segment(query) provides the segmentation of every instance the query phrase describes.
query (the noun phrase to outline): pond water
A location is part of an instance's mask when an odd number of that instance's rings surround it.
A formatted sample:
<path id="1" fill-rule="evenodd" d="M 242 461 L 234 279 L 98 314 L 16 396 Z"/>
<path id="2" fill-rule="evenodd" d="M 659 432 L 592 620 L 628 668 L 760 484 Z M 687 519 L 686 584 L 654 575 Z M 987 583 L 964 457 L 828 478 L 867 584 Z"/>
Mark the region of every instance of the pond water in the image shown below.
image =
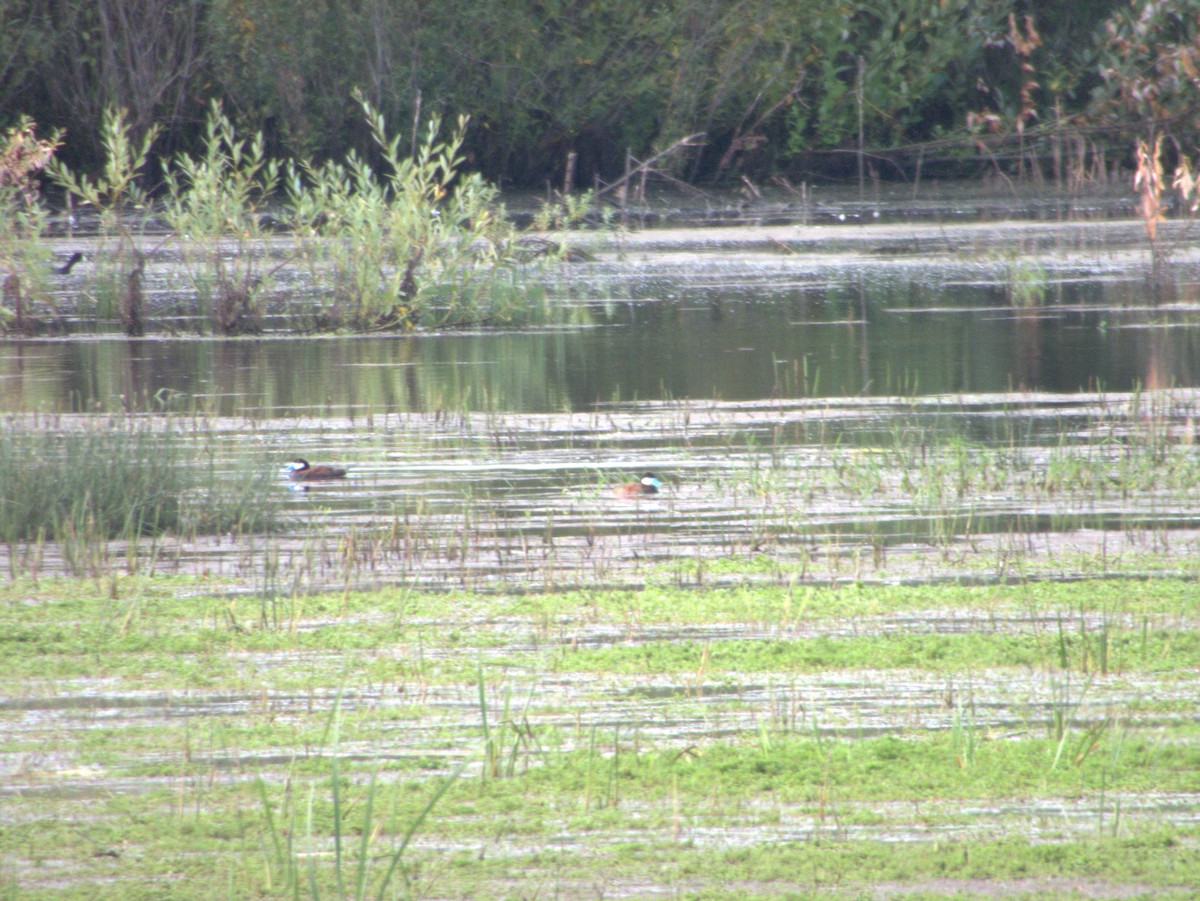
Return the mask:
<path id="1" fill-rule="evenodd" d="M 270 466 L 299 456 L 351 466 L 347 482 L 287 498 L 298 528 L 275 547 L 310 569 L 349 529 L 364 542 L 350 551 L 355 578 L 539 584 L 641 580 L 650 566 L 688 561 L 690 580 L 713 558 L 762 555 L 829 577 L 929 578 L 932 562 L 897 565 L 896 548 L 921 556 L 933 549 L 941 573 L 952 550 L 989 548 L 984 577 L 1004 576 L 1008 547 L 1053 539 L 1062 553 L 1078 551 L 1075 538 L 1169 546 L 1200 528 L 1192 493 L 1114 490 L 1075 500 L 980 480 L 950 492 L 907 484 L 903 474 L 969 441 L 976 450 L 1010 448 L 1021 466 L 1044 466 L 1055 448 L 1071 445 L 1102 455 L 1107 442 L 1149 428 L 1155 440 L 1190 443 L 1200 379 L 1200 259 L 1187 242 L 1186 224 L 1170 227 L 1170 280 L 1152 281 L 1142 225 L 1125 219 L 895 224 L 882 224 L 783 224 L 635 231 L 592 244 L 595 261 L 564 264 L 549 286 L 554 302 L 569 311 L 554 326 L 455 333 L 219 339 L 159 333 L 140 340 L 94 335 L 0 342 L 0 413 L 86 417 L 127 409 L 207 414 L 229 462 L 253 449 Z M 234 544 L 173 549 L 173 559 L 233 570 L 261 565 Z M 647 470 L 661 474 L 667 488 L 657 497 L 618 501 L 607 485 Z M 170 296 L 173 279 L 168 261 L 156 270 L 151 292 Z M 62 286 L 64 305 L 78 285 Z"/>
<path id="2" fill-rule="evenodd" d="M 1140 387 L 1194 387 L 1200 378 L 1200 271 L 1196 255 L 1176 253 L 1168 303 L 1147 284 L 1148 256 L 1138 224 L 1102 222 L 1071 226 L 1006 225 L 1012 241 L 1050 245 L 1015 251 L 999 227 L 783 227 L 632 233 L 595 262 L 564 264 L 553 302 L 574 308 L 567 324 L 538 329 L 408 335 L 232 339 L 156 336 L 136 341 L 113 335 L 5 342 L 0 349 L 0 411 L 119 409 L 124 401 L 165 391 L 199 402 L 211 413 L 262 417 L 454 410 L 576 413 L 611 401 L 714 400 L 915 395 L 1012 391 L 1133 390 Z M 168 270 L 158 292 L 170 292 Z"/>

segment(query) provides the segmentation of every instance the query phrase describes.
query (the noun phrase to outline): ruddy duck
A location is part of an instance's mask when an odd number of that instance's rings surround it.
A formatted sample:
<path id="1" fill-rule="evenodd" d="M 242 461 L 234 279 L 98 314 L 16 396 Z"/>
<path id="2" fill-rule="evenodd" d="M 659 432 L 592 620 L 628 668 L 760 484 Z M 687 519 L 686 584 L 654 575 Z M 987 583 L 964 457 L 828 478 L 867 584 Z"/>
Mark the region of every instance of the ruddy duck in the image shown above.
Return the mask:
<path id="1" fill-rule="evenodd" d="M 641 476 L 640 480 L 619 485 L 614 488 L 614 493 L 621 497 L 634 497 L 657 494 L 662 486 L 661 480 L 652 472 L 646 472 Z"/>
<path id="2" fill-rule="evenodd" d="M 340 479 L 346 477 L 347 473 L 346 469 L 323 464 L 312 466 L 305 459 L 299 458 L 287 464 L 284 469 L 290 480 L 299 482 L 308 481 L 320 481 Z"/>

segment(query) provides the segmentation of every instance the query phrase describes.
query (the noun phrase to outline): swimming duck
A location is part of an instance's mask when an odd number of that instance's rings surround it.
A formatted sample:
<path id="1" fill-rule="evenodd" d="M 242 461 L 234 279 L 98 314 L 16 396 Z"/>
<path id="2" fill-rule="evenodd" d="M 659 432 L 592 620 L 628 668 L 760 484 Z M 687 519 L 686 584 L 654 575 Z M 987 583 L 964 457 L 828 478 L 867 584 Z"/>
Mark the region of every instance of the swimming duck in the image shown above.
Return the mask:
<path id="1" fill-rule="evenodd" d="M 284 471 L 288 474 L 288 478 L 293 481 L 318 481 L 340 479 L 347 475 L 347 469 L 323 464 L 312 466 L 304 458 L 299 458 L 285 465 Z"/>
<path id="2" fill-rule="evenodd" d="M 652 472 L 645 472 L 638 481 L 630 482 L 617 485 L 614 489 L 615 494 L 621 497 L 633 497 L 657 494 L 662 486 L 661 480 Z"/>

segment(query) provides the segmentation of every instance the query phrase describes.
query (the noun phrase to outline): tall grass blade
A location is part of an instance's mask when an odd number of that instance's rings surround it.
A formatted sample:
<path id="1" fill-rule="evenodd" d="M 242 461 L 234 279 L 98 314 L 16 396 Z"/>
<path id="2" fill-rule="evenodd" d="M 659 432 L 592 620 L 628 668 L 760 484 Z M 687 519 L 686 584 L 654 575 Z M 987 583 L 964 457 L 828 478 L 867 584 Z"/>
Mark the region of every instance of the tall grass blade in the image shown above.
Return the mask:
<path id="1" fill-rule="evenodd" d="M 461 776 L 468 763 L 464 762 L 446 779 L 409 825 L 402 839 L 399 847 L 394 853 L 376 897 L 378 901 L 383 901 L 389 884 L 397 869 L 401 865 L 404 854 L 413 837 L 442 797 Z"/>
<path id="2" fill-rule="evenodd" d="M 377 774 L 373 774 L 368 790 L 362 828 L 359 852 L 358 869 L 354 896 L 357 901 L 362 901 L 366 896 L 366 888 L 369 860 L 369 847 L 373 831 L 372 824 L 373 806 L 377 788 Z"/>

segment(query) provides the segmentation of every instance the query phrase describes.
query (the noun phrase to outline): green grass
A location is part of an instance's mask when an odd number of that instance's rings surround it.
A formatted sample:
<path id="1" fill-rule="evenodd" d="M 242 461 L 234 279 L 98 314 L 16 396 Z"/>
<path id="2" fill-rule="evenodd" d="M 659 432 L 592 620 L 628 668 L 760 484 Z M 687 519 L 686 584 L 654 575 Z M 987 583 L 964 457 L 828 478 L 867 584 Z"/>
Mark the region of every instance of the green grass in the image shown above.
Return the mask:
<path id="1" fill-rule="evenodd" d="M 700 642 L 692 640 L 629 646 L 564 650 L 552 662 L 559 671 L 660 674 L 694 672 L 700 668 L 710 675 L 768 672 L 792 673 L 855 669 L 918 669 L 936 672 L 960 672 L 983 668 L 1008 667 L 1043 669 L 1054 667 L 1087 671 L 1127 672 L 1137 670 L 1169 670 L 1193 665 L 1200 657 L 1200 632 L 1155 631 L 1145 635 L 1136 631 L 1064 637 L 1062 643 L 1053 635 L 1029 636 L 995 635 L 895 635 L 800 639 L 736 639 Z"/>
<path id="2" fill-rule="evenodd" d="M 1200 602 L 1193 582 L 1160 580 L 1018 585 L 606 591 L 519 595 L 382 591 L 286 597 L 282 618 L 263 616 L 264 599 L 203 578 L 14 579 L 0 585 L 0 756 L 9 766 L 0 843 L 0 898 L 378 897 L 432 897 L 642 895 L 650 885 L 682 897 L 976 896 L 980 879 L 1015 896 L 1069 897 L 1077 884 L 1132 897 L 1185 897 L 1200 878 L 1199 832 L 1188 822 L 1200 759 L 1193 693 Z M 938 636 L 881 631 L 894 617 L 944 618 L 963 623 L 963 631 Z M 806 637 L 730 638 L 739 625 L 749 630 L 804 628 Z M 1031 697 L 1003 699 L 994 684 L 1015 673 Z M 691 627 L 719 630 L 720 640 L 679 639 Z M 882 706 L 853 710 L 856 692 L 874 692 Z M 1109 676 L 1098 673 L 1099 640 L 1106 641 Z M 886 703 L 891 677 L 908 685 Z"/>
<path id="3" fill-rule="evenodd" d="M 425 779 L 394 779 L 386 770 L 359 780 L 327 776 L 307 781 L 294 772 L 287 785 L 211 777 L 181 780 L 172 789 L 94 799 L 86 816 L 62 816 L 72 807 L 50 799 L 41 818 L 27 815 L 26 803 L 12 808 L 21 819 L 0 837 L 6 860 L 26 859 L 33 870 L 55 870 L 66 849 L 79 849 L 76 867 L 92 882 L 40 897 L 147 897 L 174 884 L 180 891 L 171 897 L 326 897 L 338 897 L 362 870 L 372 898 L 414 824 L 431 833 L 438 851 L 420 853 L 402 869 L 402 881 L 417 894 L 478 898 L 510 880 L 532 893 L 537 887 L 636 883 L 653 873 L 655 882 L 723 898 L 721 886 L 737 884 L 762 897 L 803 888 L 807 892 L 893 882 L 912 887 L 945 879 L 1054 881 L 1067 878 L 1143 887 L 1147 894 L 1194 885 L 1200 872 L 1195 829 L 1105 826 L 1100 817 L 1082 831 L 1050 824 L 1046 842 L 1000 836 L 954 837 L 975 818 L 957 806 L 1101 792 L 1099 775 L 1070 770 L 1046 780 L 1046 745 L 996 743 L 995 758 L 970 771 L 956 768 L 945 744 L 888 739 L 864 742 L 785 745 L 769 756 L 717 746 L 701 756 L 625 753 L 616 772 L 619 794 L 602 781 L 610 764 L 581 753 L 527 777 L 499 782 L 450 781 L 438 772 Z M 1107 791 L 1134 790 L 1141 784 L 1184 786 L 1196 757 L 1145 763 L 1135 747 L 1126 771 L 1110 773 Z M 730 828 L 807 833 L 805 841 L 765 841 L 729 846 L 703 839 L 708 829 Z M 890 842 L 853 838 L 854 825 L 913 833 L 944 828 L 946 838 Z M 1155 781 L 1171 764 L 1181 768 L 1174 776 Z M 1016 771 L 1010 782 L 1001 767 Z"/>
<path id="4" fill-rule="evenodd" d="M 549 665 L 568 670 L 659 673 L 695 670 L 702 654 L 713 672 L 792 671 L 872 667 L 910 667 L 938 672 L 990 667 L 1022 667 L 1096 670 L 1104 657 L 1111 672 L 1170 669 L 1200 660 L 1197 630 L 1177 624 L 1200 613 L 1200 592 L 1187 581 L 1097 581 L 1014 586 L 853 586 L 842 588 L 743 588 L 706 590 L 578 591 L 552 595 L 480 595 L 421 593 L 400 589 L 286 598 L 284 625 L 275 628 L 263 614 L 264 599 L 255 595 L 205 597 L 202 580 L 157 580 L 127 577 L 101 581 L 51 580 L 0 582 L 0 643 L 11 667 L 45 666 L 56 660 L 73 672 L 83 672 L 94 658 L 112 671 L 145 666 L 131 654 L 151 659 L 255 651 L 374 651 L 421 639 L 428 618 L 459 620 L 462 628 L 437 635 L 439 645 L 473 648 L 502 647 L 509 637 L 471 624 L 499 615 L 521 617 L 524 637 L 552 637 L 556 620 L 566 617 L 583 621 L 689 626 L 704 623 L 743 623 L 757 628 L 786 630 L 807 623 L 835 623 L 876 616 L 967 610 L 1000 618 L 1025 613 L 1047 620 L 1038 631 L 1016 634 L 986 627 L 961 634 L 820 635 L 810 639 L 783 637 L 697 641 L 674 635 L 673 640 L 610 644 L 600 648 L 556 648 L 544 658 Z M 472 672 L 473 660 L 442 662 L 443 672 Z M 311 619 L 328 622 L 323 628 L 290 628 Z M 194 587 L 183 597 L 170 594 L 179 585 Z M 1099 617 L 1088 626 L 1078 619 L 1084 613 Z M 1134 621 L 1122 628 L 1121 616 Z"/>
<path id="5" fill-rule="evenodd" d="M 1200 611 L 1200 593 L 1192 581 L 1166 579 L 1108 580 L 1100 579 L 1070 582 L 1031 582 L 1009 585 L 908 585 L 854 584 L 837 587 L 812 585 L 784 586 L 743 586 L 702 590 L 661 587 L 623 591 L 588 590 L 517 596 L 508 601 L 519 611 L 537 615 L 567 615 L 589 611 L 655 623 L 690 623 L 730 620 L 772 624 L 814 620 L 825 621 L 851 616 L 878 615 L 957 609 L 1000 615 L 1013 610 L 1052 614 L 1058 611 L 1105 612 L 1112 614 L 1197 615 Z M 419 596 L 410 603 L 420 603 Z"/>

